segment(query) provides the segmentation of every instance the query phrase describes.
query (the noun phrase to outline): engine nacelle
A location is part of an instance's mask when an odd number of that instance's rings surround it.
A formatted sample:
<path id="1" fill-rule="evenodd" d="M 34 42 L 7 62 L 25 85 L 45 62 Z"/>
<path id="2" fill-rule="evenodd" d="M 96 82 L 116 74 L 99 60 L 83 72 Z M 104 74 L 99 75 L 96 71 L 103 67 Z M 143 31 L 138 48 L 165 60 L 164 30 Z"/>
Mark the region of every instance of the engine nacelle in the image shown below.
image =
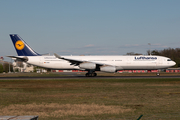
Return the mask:
<path id="1" fill-rule="evenodd" d="M 78 66 L 81 68 L 86 69 L 95 69 L 96 68 L 96 64 L 94 63 L 82 63 Z"/>
<path id="2" fill-rule="evenodd" d="M 116 70 L 117 69 L 113 66 L 104 66 L 100 67 L 100 70 L 104 72 L 115 72 Z"/>

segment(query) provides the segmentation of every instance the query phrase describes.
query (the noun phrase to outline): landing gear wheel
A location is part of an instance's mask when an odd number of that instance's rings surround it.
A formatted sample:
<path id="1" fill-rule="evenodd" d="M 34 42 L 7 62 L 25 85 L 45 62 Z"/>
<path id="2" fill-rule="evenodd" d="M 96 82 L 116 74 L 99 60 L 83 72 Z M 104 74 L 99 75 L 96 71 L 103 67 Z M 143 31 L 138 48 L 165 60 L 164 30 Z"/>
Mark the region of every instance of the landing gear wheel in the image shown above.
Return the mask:
<path id="1" fill-rule="evenodd" d="M 92 73 L 93 78 L 94 77 L 97 76 L 97 73 Z"/>
<path id="2" fill-rule="evenodd" d="M 95 73 L 86 73 L 85 76 L 88 77 L 93 77 L 97 76 L 97 73 L 93 72 Z"/>
<path id="3" fill-rule="evenodd" d="M 89 73 L 86 73 L 85 76 L 88 77 L 89 77 Z"/>
<path id="4" fill-rule="evenodd" d="M 95 78 L 97 75 L 97 73 L 94 73 Z"/>

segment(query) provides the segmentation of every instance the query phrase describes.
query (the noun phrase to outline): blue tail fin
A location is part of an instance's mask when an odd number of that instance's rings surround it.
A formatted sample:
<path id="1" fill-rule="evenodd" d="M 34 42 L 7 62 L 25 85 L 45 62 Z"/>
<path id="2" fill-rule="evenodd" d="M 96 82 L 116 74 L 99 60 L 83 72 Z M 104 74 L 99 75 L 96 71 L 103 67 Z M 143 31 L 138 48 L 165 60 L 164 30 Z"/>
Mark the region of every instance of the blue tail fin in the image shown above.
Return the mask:
<path id="1" fill-rule="evenodd" d="M 11 39 L 17 52 L 18 56 L 39 56 L 41 55 L 37 53 L 24 41 L 19 35 L 15 34 L 10 34 Z"/>

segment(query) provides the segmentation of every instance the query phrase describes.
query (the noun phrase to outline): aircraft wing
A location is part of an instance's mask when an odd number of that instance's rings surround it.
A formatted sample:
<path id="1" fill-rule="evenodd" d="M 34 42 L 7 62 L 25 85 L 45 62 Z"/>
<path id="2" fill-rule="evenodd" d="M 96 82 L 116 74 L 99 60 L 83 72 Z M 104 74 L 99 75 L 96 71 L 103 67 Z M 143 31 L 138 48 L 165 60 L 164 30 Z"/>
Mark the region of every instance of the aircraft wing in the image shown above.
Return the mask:
<path id="1" fill-rule="evenodd" d="M 61 59 L 68 61 L 72 64 L 70 65 L 79 65 L 80 63 L 89 62 L 91 61 L 86 61 L 74 59 L 65 58 L 60 56 L 55 53 L 54 52 L 55 57 Z M 98 63 L 94 62 L 90 62 L 96 64 L 98 66 L 99 66 L 108 65 L 106 64 Z M 109 66 L 111 66 L 110 64 Z"/>
<path id="2" fill-rule="evenodd" d="M 70 65 L 79 65 L 80 63 L 87 62 L 85 61 L 79 60 L 66 58 L 60 56 L 55 53 L 54 52 L 55 57 L 61 59 L 68 61 L 72 64 Z"/>

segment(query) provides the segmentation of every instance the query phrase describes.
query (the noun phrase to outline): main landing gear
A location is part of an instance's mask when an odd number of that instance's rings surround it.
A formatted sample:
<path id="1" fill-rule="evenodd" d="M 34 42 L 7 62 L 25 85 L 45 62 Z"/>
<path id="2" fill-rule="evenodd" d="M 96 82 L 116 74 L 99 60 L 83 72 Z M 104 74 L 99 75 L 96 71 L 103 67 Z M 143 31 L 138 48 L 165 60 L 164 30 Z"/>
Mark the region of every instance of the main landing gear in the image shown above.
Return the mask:
<path id="1" fill-rule="evenodd" d="M 89 72 L 84 75 L 87 77 L 93 77 L 97 76 L 97 72 L 96 74 L 95 71 L 87 71 Z"/>

